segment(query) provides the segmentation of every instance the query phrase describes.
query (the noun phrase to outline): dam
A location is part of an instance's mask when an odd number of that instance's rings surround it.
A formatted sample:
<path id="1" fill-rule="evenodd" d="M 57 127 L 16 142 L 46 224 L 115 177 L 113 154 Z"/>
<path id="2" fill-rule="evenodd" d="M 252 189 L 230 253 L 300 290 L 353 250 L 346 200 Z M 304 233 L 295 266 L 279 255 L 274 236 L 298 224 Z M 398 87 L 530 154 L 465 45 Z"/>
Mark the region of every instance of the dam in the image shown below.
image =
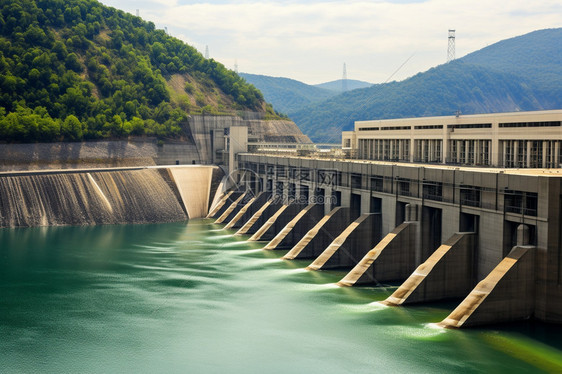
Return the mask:
<path id="1" fill-rule="evenodd" d="M 398 282 L 402 284 L 383 304 L 394 306 L 453 299 L 464 300 L 441 324 L 447 327 L 471 326 L 533 318 L 547 322 L 562 323 L 560 283 L 562 212 L 560 208 L 562 189 L 562 171 L 558 169 L 491 169 L 363 161 L 317 159 L 309 157 L 240 154 L 238 169 L 247 171 L 242 183 L 256 194 L 267 194 L 280 209 L 270 211 L 269 217 L 260 217 L 264 225 L 254 232 L 273 229 L 277 236 L 254 238 L 266 242 L 264 249 L 290 249 L 283 259 L 309 259 L 308 270 L 344 269 L 349 272 L 337 283 L 341 286 L 374 285 L 387 282 Z M 291 205 L 295 207 L 295 213 L 289 213 Z"/>
<path id="2" fill-rule="evenodd" d="M 207 213 L 223 174 L 219 168 L 210 166 L 173 166 L 169 167 L 141 167 L 102 169 L 81 169 L 32 172 L 0 172 L 0 227 L 29 227 L 40 226 L 172 222 L 204 217 Z"/>
<path id="3" fill-rule="evenodd" d="M 346 271 L 336 284 L 342 287 L 373 286 L 395 283 L 400 286 L 380 304 L 402 308 L 412 304 L 459 300 L 458 306 L 443 321 L 433 321 L 445 327 L 466 327 L 529 319 L 562 323 L 561 280 L 562 171 L 558 169 L 523 169 L 479 168 L 357 160 L 320 159 L 316 157 L 243 153 L 237 150 L 235 164 L 228 165 L 229 175 L 224 167 L 190 165 L 2 172 L 0 176 L 0 227 L 20 227 L 175 222 L 207 217 L 253 242 L 262 243 L 265 251 L 286 250 L 282 257 L 286 261 L 307 261 L 307 271 Z"/>
<path id="4" fill-rule="evenodd" d="M 560 280 L 562 174 L 560 169 L 516 169 L 406 163 L 286 154 L 248 153 L 243 147 L 220 159 L 229 161 L 225 166 L 177 165 L 26 171 L 9 171 L 0 173 L 0 250 L 3 297 L 0 301 L 0 332 L 6 337 L 0 345 L 0 362 L 10 371 L 129 371 L 150 369 L 247 372 L 264 367 L 282 372 L 294 372 L 310 366 L 312 372 L 371 372 L 375 370 L 446 372 L 500 371 L 513 370 L 559 372 L 562 368 L 559 325 L 561 321 Z M 141 353 L 143 357 L 134 364 L 124 358 Z M 153 366 L 161 357 L 166 357 L 169 366 Z M 29 354 L 45 356 L 43 361 L 25 359 Z M 77 363 L 69 360 L 74 354 L 83 357 Z M 395 361 L 396 352 L 409 357 Z"/>

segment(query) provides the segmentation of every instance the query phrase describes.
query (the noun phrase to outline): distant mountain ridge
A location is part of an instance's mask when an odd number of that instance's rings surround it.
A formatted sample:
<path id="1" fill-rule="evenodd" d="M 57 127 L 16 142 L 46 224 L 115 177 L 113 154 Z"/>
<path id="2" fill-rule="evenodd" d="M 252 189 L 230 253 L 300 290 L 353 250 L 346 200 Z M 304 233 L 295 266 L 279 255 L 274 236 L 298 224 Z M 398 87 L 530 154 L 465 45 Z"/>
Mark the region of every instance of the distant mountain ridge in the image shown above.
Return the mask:
<path id="1" fill-rule="evenodd" d="M 343 79 L 338 79 L 340 80 L 336 80 L 324 83 L 313 85 L 316 87 L 322 88 L 339 93 L 343 93 Z M 366 88 L 371 86 L 374 84 L 367 82 L 359 80 L 347 79 L 345 83 L 347 87 L 346 91 L 362 88 Z"/>
<path id="2" fill-rule="evenodd" d="M 562 28 L 535 31 L 524 35 L 504 40 L 474 52 L 464 57 L 417 74 L 403 81 L 378 84 L 332 96 L 319 103 L 313 103 L 294 111 L 286 113 L 313 141 L 340 142 L 342 130 L 351 130 L 356 120 L 386 119 L 428 116 L 451 115 L 458 111 L 464 114 L 541 110 L 562 108 Z M 265 93 L 266 100 L 270 100 Z"/>
<path id="3" fill-rule="evenodd" d="M 248 83 L 252 84 L 261 91 L 265 99 L 272 104 L 277 111 L 284 113 L 294 112 L 312 103 L 323 101 L 338 94 L 330 90 L 306 84 L 289 78 L 275 77 L 244 73 L 238 74 L 245 79 Z"/>

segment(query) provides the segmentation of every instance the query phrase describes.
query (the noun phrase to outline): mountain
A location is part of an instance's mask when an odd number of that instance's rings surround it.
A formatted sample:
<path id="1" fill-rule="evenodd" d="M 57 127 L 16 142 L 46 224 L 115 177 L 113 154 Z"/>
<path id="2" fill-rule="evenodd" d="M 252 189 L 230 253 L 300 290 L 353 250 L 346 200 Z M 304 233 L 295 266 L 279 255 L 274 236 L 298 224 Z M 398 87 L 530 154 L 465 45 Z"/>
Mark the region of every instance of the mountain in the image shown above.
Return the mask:
<path id="1" fill-rule="evenodd" d="M 94 0 L 5 0 L 0 3 L 0 140 L 25 142 L 93 139 L 122 137 L 130 135 L 155 135 L 161 137 L 178 137 L 189 113 L 234 113 L 238 111 L 255 111 L 274 116 L 273 110 L 265 104 L 262 94 L 235 73 L 212 59 L 206 59 L 192 47 L 156 28 L 153 23 L 104 5 Z"/>
<path id="2" fill-rule="evenodd" d="M 263 93 L 264 97 L 268 102 L 272 103 L 275 109 L 283 113 L 295 112 L 309 104 L 325 100 L 338 94 L 330 90 L 306 84 L 292 79 L 244 73 L 240 73 L 240 76 L 256 87 Z"/>
<path id="3" fill-rule="evenodd" d="M 548 29 L 535 31 L 521 36 L 501 41 L 485 48 L 467 55 L 462 60 L 467 63 L 485 67 L 495 71 L 510 73 L 526 78 L 543 89 L 556 88 L 551 92 L 552 96 L 557 93 L 556 87 L 562 87 L 562 28 Z"/>
<path id="4" fill-rule="evenodd" d="M 554 109 L 562 108 L 562 28 L 536 31 L 528 34 L 496 43 L 462 58 L 436 67 L 400 82 L 374 85 L 368 88 L 353 90 L 331 98 L 323 102 L 309 105 L 288 115 L 313 141 L 339 142 L 342 130 L 352 130 L 355 120 L 365 120 L 445 115 L 452 115 L 457 111 L 466 114 Z"/>
<path id="5" fill-rule="evenodd" d="M 342 93 L 343 89 L 343 80 L 342 79 L 329 82 L 313 85 L 316 87 L 323 88 L 338 93 Z M 367 82 L 358 80 L 346 79 L 347 91 L 362 88 L 366 88 L 371 86 L 374 84 Z"/>

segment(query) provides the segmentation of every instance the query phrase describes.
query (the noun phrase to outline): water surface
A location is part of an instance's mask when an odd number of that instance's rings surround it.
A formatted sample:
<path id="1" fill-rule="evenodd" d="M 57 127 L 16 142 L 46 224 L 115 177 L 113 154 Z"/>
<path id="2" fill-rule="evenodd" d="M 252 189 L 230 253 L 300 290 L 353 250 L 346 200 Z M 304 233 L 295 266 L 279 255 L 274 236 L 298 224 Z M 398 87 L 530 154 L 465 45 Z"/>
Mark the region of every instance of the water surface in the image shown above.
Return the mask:
<path id="1" fill-rule="evenodd" d="M 336 271 L 314 272 L 303 270 L 311 261 L 282 261 L 283 251 L 262 251 L 263 243 L 253 243 L 205 220 L 193 220 L 188 223 L 76 227 L 51 227 L 0 230 L 0 372 L 82 373 L 139 372 L 179 373 L 392 373 L 562 372 L 562 331 L 559 327 L 536 323 L 525 323 L 466 330 L 443 330 L 430 325 L 443 319 L 454 308 L 455 303 L 426 304 L 420 306 L 392 308 L 375 303 L 389 296 L 397 286 L 353 288 L 340 288 L 334 285 L 345 273 Z"/>

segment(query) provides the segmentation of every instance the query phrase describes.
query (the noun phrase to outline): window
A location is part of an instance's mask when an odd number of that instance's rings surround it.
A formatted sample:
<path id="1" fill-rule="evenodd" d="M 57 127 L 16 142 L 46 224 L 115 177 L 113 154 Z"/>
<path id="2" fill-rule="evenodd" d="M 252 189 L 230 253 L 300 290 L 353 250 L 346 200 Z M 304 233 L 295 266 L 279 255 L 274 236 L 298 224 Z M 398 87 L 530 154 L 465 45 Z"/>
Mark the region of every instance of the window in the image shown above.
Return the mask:
<path id="1" fill-rule="evenodd" d="M 383 185 L 384 187 L 384 180 L 382 176 L 373 176 L 375 177 L 371 177 L 371 188 L 373 191 L 384 192 Z"/>
<path id="2" fill-rule="evenodd" d="M 520 191 L 510 190 L 506 189 L 504 193 L 504 203 L 506 212 L 516 213 L 533 216 L 537 216 L 538 201 L 538 197 L 537 193 Z"/>
<path id="3" fill-rule="evenodd" d="M 480 187 L 474 186 L 461 186 L 460 191 L 460 201 L 461 205 L 465 205 L 469 206 L 480 207 L 481 205 L 481 191 Z"/>
<path id="4" fill-rule="evenodd" d="M 398 179 L 397 185 L 398 193 L 399 195 L 408 196 L 412 196 L 411 192 L 410 191 L 410 182 L 412 182 L 408 179 Z"/>
<path id="5" fill-rule="evenodd" d="M 426 199 L 438 201 L 442 201 L 442 183 L 440 182 L 424 181 L 423 184 L 423 198 Z"/>
<path id="6" fill-rule="evenodd" d="M 453 124 L 447 125 L 447 128 L 450 129 L 461 129 L 480 128 L 490 128 L 492 127 L 490 123 L 486 123 L 488 124 Z"/>
<path id="7" fill-rule="evenodd" d="M 362 176 L 359 174 L 351 174 L 351 187 L 355 189 L 359 189 L 361 188 Z"/>
<path id="8" fill-rule="evenodd" d="M 524 122 L 504 123 L 500 123 L 499 126 L 501 128 L 528 127 L 559 127 L 562 125 L 562 121 L 546 121 L 542 122 Z"/>

